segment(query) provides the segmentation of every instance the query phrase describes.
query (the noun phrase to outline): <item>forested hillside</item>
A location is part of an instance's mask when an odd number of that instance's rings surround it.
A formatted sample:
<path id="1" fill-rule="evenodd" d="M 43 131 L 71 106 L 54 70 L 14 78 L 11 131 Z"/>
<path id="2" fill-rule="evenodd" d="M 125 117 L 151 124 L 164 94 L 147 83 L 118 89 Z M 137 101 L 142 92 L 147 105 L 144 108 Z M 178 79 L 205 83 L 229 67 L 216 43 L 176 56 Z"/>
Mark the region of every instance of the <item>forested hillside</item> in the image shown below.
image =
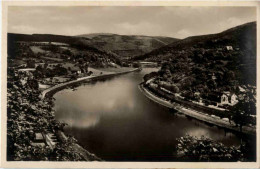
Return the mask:
<path id="1" fill-rule="evenodd" d="M 135 56 L 144 54 L 153 50 L 169 44 L 173 42 L 178 41 L 178 39 L 174 38 L 167 37 L 153 36 L 130 35 L 129 35 L 107 34 L 87 34 L 83 35 L 79 35 L 78 37 L 83 37 L 85 38 L 80 41 L 85 44 L 90 44 L 95 47 L 100 48 L 106 51 L 110 51 L 117 54 L 118 55 L 123 58 L 130 58 Z"/>
<path id="2" fill-rule="evenodd" d="M 25 63 L 25 60 L 32 58 L 43 59 L 43 60 L 47 59 L 55 61 L 71 62 L 78 63 L 89 63 L 90 66 L 97 67 L 105 67 L 110 66 L 115 63 L 121 66 L 121 60 L 116 54 L 95 48 L 93 46 L 81 43 L 80 38 L 70 37 L 71 36 L 49 35 L 40 35 L 36 34 L 30 35 L 18 34 L 14 34 L 8 33 L 8 61 L 13 58 L 12 64 L 19 63 Z"/>
<path id="3" fill-rule="evenodd" d="M 215 93 L 220 93 L 227 91 L 237 93 L 240 88 L 247 89 L 256 87 L 256 22 L 252 22 L 232 28 L 220 33 L 216 34 L 191 37 L 173 43 L 144 55 L 135 58 L 135 60 L 141 60 L 161 62 L 162 64 L 161 69 L 158 71 L 146 76 L 158 77 L 159 81 L 166 83 L 176 91 L 180 92 L 183 96 L 192 97 L 195 92 L 199 92 L 204 99 L 217 99 L 211 95 L 216 96 Z"/>

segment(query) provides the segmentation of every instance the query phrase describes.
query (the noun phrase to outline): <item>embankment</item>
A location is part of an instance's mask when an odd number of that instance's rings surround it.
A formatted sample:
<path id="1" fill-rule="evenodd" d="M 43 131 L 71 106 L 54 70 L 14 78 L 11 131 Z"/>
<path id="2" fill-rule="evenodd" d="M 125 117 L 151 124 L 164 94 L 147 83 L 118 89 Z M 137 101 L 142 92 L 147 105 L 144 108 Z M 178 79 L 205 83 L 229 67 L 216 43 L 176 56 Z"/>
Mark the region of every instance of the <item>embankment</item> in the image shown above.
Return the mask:
<path id="1" fill-rule="evenodd" d="M 135 68 L 135 69 L 127 71 L 114 73 L 110 73 L 102 75 L 92 76 L 85 77 L 78 79 L 63 83 L 53 86 L 43 91 L 42 92 L 41 97 L 43 100 L 46 96 L 49 97 L 50 97 L 57 92 L 69 86 L 74 85 L 81 82 L 88 81 L 101 80 L 106 78 L 113 77 L 118 75 L 122 75 L 124 74 L 133 72 L 141 70 L 141 68 Z"/>
<path id="2" fill-rule="evenodd" d="M 207 114 L 198 112 L 198 111 L 184 107 L 182 105 L 175 102 L 173 103 L 171 102 L 156 96 L 151 92 L 142 85 L 144 84 L 140 84 L 139 87 L 140 91 L 147 97 L 155 102 L 159 104 L 176 110 L 188 116 L 199 120 L 208 123 L 213 124 L 217 126 L 225 128 L 238 132 L 240 132 L 240 129 L 236 125 L 222 119 L 215 117 L 213 117 Z M 247 134 L 254 135 L 256 134 L 256 130 L 254 127 L 244 126 L 242 132 L 242 133 Z"/>
<path id="3" fill-rule="evenodd" d="M 104 161 L 95 155 L 96 154 L 91 153 L 78 144 L 76 143 L 72 143 L 71 148 L 72 146 L 72 149 L 81 155 L 82 159 L 84 159 L 86 161 Z M 57 130 L 56 133 L 56 134 L 59 139 L 61 143 L 66 144 L 66 142 L 68 139 L 66 135 L 61 130 Z"/>

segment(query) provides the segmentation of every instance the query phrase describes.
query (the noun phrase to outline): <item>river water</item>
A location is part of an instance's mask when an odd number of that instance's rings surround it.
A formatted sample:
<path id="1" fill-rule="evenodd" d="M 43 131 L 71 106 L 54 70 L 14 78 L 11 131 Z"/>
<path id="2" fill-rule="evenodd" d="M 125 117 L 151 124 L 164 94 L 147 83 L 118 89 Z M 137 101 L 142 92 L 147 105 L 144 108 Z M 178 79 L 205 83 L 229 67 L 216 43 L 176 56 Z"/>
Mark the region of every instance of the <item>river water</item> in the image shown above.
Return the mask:
<path id="1" fill-rule="evenodd" d="M 144 75 L 152 71 L 156 71 L 156 68 L 145 68 L 140 72 L 135 72 L 115 77 L 101 81 L 93 82 L 79 86 L 76 90 L 66 89 L 54 94 L 56 115 L 57 120 L 67 123 L 68 125 L 65 129 L 66 133 L 75 137 L 79 142 L 79 144 L 86 148 L 90 152 L 107 161 L 175 161 L 174 155 L 176 151 L 175 147 L 177 143 L 176 138 L 184 136 L 187 134 L 199 137 L 203 135 L 218 141 L 220 141 L 226 145 L 240 145 L 240 138 L 235 134 L 218 127 L 206 124 L 197 120 L 189 118 L 183 115 L 178 114 L 173 110 L 161 106 L 145 97 L 138 89 L 138 84 L 141 82 Z"/>

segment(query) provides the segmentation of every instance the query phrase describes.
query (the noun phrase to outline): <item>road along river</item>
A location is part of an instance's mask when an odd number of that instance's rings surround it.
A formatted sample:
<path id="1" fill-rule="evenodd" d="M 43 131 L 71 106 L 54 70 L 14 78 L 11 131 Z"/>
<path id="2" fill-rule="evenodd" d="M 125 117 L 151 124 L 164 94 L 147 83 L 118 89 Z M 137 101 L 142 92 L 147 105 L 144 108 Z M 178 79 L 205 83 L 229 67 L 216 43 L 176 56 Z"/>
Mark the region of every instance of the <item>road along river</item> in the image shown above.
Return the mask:
<path id="1" fill-rule="evenodd" d="M 67 123 L 68 125 L 65 129 L 66 133 L 75 137 L 82 146 L 99 157 L 107 161 L 175 161 L 174 155 L 176 151 L 175 147 L 177 143 L 176 138 L 181 137 L 187 134 L 199 137 L 203 135 L 218 141 L 220 141 L 226 145 L 239 145 L 241 139 L 239 135 L 211 125 L 206 124 L 200 121 L 176 113 L 176 111 L 162 106 L 148 99 L 138 88 L 138 84 L 141 82 L 144 75 L 152 71 L 156 71 L 156 68 L 144 68 L 139 72 L 134 72 L 127 74 L 93 82 L 86 83 L 76 88 L 78 90 L 65 89 L 54 94 L 56 115 L 57 120 Z"/>

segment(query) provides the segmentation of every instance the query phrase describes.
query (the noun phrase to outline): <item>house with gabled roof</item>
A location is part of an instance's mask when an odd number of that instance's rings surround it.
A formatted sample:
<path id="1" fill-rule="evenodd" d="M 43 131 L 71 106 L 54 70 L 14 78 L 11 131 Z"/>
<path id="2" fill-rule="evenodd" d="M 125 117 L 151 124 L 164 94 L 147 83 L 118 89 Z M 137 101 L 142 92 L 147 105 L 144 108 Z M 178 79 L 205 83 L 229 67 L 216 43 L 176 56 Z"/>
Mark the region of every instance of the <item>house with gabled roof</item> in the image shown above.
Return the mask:
<path id="1" fill-rule="evenodd" d="M 221 96 L 221 100 L 220 104 L 223 105 L 228 105 L 232 106 L 236 104 L 238 101 L 238 96 L 236 94 L 228 92 L 223 92 L 223 94 Z"/>

